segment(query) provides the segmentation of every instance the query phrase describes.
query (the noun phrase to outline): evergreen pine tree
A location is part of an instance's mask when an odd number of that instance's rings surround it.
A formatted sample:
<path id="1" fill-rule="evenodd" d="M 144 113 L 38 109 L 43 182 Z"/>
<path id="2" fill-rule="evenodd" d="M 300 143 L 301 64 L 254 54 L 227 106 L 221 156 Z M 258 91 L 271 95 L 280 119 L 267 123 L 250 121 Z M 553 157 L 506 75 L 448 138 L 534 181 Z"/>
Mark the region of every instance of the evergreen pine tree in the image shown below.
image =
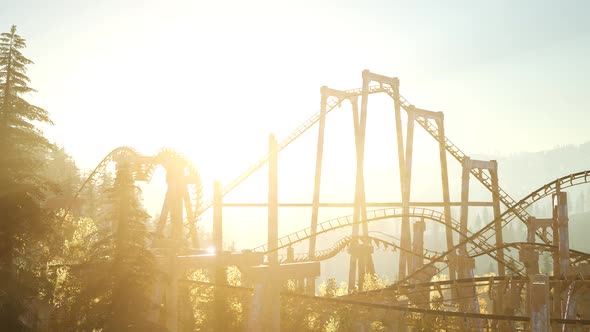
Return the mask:
<path id="1" fill-rule="evenodd" d="M 42 241 L 50 230 L 52 216 L 42 208 L 43 193 L 47 188 L 47 182 L 40 176 L 45 157 L 52 146 L 33 122 L 51 124 L 48 114 L 45 110 L 27 102 L 22 96 L 34 91 L 28 84 L 30 81 L 26 74 L 26 66 L 33 63 L 20 52 L 26 45 L 25 40 L 16 33 L 16 27 L 12 26 L 9 32 L 0 34 L 0 325 L 6 331 L 18 331 L 33 328 L 37 324 L 35 315 L 31 316 L 31 312 L 39 296 L 40 278 L 45 268 L 44 262 L 40 259 L 44 252 Z"/>
<path id="2" fill-rule="evenodd" d="M 145 226 L 148 215 L 143 211 L 138 197 L 140 189 L 135 186 L 130 163 L 119 162 L 113 188 L 107 193 L 110 201 L 110 215 L 113 222 L 113 228 L 104 228 L 101 233 L 110 233 L 94 243 L 93 252 L 85 270 L 80 274 L 83 286 L 78 300 L 81 311 L 74 315 L 82 319 L 75 323 L 83 330 L 124 331 L 155 331 L 160 329 L 157 325 L 149 321 L 151 307 L 151 293 L 156 272 L 154 257 L 146 247 L 147 232 Z"/>
<path id="3" fill-rule="evenodd" d="M 57 185 L 58 189 L 57 196 L 62 198 L 69 199 L 73 198 L 81 184 L 81 179 L 80 172 L 75 162 L 69 154 L 68 155 L 63 147 L 57 147 L 56 149 L 52 150 L 49 156 L 45 170 L 45 173 L 48 178 Z"/>

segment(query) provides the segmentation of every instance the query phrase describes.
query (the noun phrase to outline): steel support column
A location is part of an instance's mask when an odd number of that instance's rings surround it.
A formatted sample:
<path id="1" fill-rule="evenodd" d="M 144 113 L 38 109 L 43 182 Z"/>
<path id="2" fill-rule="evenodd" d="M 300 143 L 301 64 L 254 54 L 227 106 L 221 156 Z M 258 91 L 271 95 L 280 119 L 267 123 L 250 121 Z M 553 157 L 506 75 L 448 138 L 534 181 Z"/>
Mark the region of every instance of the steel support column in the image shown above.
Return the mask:
<path id="1" fill-rule="evenodd" d="M 531 275 L 528 284 L 528 296 L 531 321 L 531 331 L 540 332 L 547 332 L 551 331 L 550 316 L 550 309 L 549 292 L 550 294 L 549 278 L 545 275 Z"/>
<path id="2" fill-rule="evenodd" d="M 559 267 L 560 277 L 567 277 L 569 270 L 569 260 L 570 256 L 569 243 L 569 233 L 568 224 L 569 220 L 568 213 L 567 192 L 560 192 L 555 194 L 556 206 L 556 218 L 558 230 L 559 244 L 558 242 L 559 258 Z"/>
<path id="3" fill-rule="evenodd" d="M 465 238 L 466 240 L 465 234 L 467 234 L 468 229 L 467 225 L 468 221 L 468 211 L 469 189 L 469 179 L 471 167 L 471 160 L 468 156 L 463 159 L 462 170 L 461 195 L 460 227 L 460 238 L 459 242 L 464 242 Z M 459 278 L 467 278 L 467 270 L 463 263 L 468 254 L 467 253 L 467 244 L 463 244 L 459 249 L 458 258 L 458 268 Z"/>
<path id="4" fill-rule="evenodd" d="M 401 116 L 401 104 L 399 90 L 399 81 L 396 82 L 398 83 L 393 86 L 395 119 L 398 160 L 401 193 L 402 197 L 402 204 L 403 204 L 405 176 L 405 154 L 402 123 Z M 398 267 L 399 274 L 398 277 L 400 280 L 406 277 L 405 273 L 407 260 L 405 253 L 400 251 L 399 269 Z M 401 229 L 403 238 L 404 231 L 409 232 L 409 219 L 402 219 L 402 224 Z M 401 247 L 403 247 L 400 242 Z"/>
<path id="5" fill-rule="evenodd" d="M 359 257 L 356 250 L 352 250 L 353 247 L 358 246 L 360 211 L 362 208 L 362 196 L 361 191 L 365 191 L 361 187 L 364 183 L 364 178 L 362 172 L 362 164 L 360 147 L 361 143 L 361 128 L 358 109 L 358 98 L 351 99 L 352 107 L 353 123 L 355 139 L 357 169 L 356 170 L 355 193 L 354 199 L 353 216 L 352 237 L 349 249 L 350 256 L 349 269 L 348 289 L 349 293 L 356 290 L 357 270 L 360 274 L 359 262 L 360 263 Z M 362 283 L 359 275 L 359 290 L 361 289 Z M 366 86 L 363 80 L 363 92 Z M 366 99 L 363 95 L 363 101 Z"/>
<path id="6" fill-rule="evenodd" d="M 552 195 L 553 211 L 553 222 L 552 226 L 553 234 L 553 239 L 556 250 L 553 254 L 553 263 L 554 277 L 562 279 L 567 277 L 569 268 L 569 245 L 568 222 L 567 199 L 567 193 L 561 191 L 559 185 L 556 189 L 556 193 Z M 553 287 L 553 309 L 552 316 L 560 318 L 564 318 L 566 314 L 566 304 L 567 294 L 564 294 L 567 289 L 563 281 L 557 281 Z M 559 329 L 565 330 L 565 325 L 561 324 L 556 324 Z"/>
<path id="7" fill-rule="evenodd" d="M 441 172 L 442 187 L 442 191 L 444 207 L 445 222 L 446 226 L 445 230 L 446 238 L 447 250 L 451 250 L 454 246 L 453 235 L 452 217 L 451 213 L 450 198 L 449 184 L 447 163 L 445 141 L 444 116 L 442 112 L 440 112 L 441 118 L 436 121 L 437 122 L 439 138 L 439 152 Z M 452 255 L 450 264 L 449 265 L 449 276 L 450 280 L 454 280 L 456 277 L 456 263 L 455 255 Z"/>
<path id="8" fill-rule="evenodd" d="M 312 259 L 315 255 L 316 247 L 316 239 L 315 234 L 317 230 L 317 226 L 319 214 L 320 188 L 321 184 L 321 179 L 323 156 L 323 151 L 325 131 L 326 113 L 327 102 L 329 95 L 328 95 L 326 86 L 322 86 L 320 90 L 321 96 L 320 107 L 319 126 L 317 143 L 316 160 L 314 182 L 314 186 L 311 221 L 311 233 L 312 235 L 309 240 L 309 255 Z M 310 292 L 315 289 L 315 280 L 310 280 L 308 279 L 306 283 L 306 291 Z"/>
<path id="9" fill-rule="evenodd" d="M 424 254 L 424 239 L 425 225 L 424 218 L 420 218 L 422 219 L 413 223 L 413 238 L 412 245 L 414 254 L 411 273 L 412 273 L 423 267 L 423 259 L 422 255 Z"/>
<path id="10" fill-rule="evenodd" d="M 178 277 L 176 259 L 182 240 L 183 227 L 182 223 L 183 219 L 183 190 L 185 189 L 183 178 L 184 180 L 183 168 L 178 165 L 171 165 L 167 170 L 167 178 L 168 190 L 170 194 L 167 201 L 170 215 L 171 229 L 171 242 L 168 251 L 169 267 L 168 265 L 169 280 L 166 295 L 166 306 L 165 310 L 166 314 L 166 327 L 171 331 L 176 331 L 178 327 Z"/>
<path id="11" fill-rule="evenodd" d="M 497 264 L 498 276 L 504 276 L 505 274 L 504 256 L 503 243 L 503 237 L 502 222 L 499 218 L 501 214 L 500 205 L 500 201 L 498 173 L 498 165 L 496 160 L 491 160 L 492 167 L 489 170 L 491 176 L 492 190 L 493 211 L 494 219 L 496 222 L 494 225 L 495 231 L 495 235 L 497 251 L 497 257 L 498 259 Z"/>
<path id="12" fill-rule="evenodd" d="M 368 224 L 366 221 L 366 208 L 364 178 L 364 148 L 365 144 L 368 98 L 368 86 L 370 81 L 363 77 L 363 82 L 361 104 L 361 111 L 359 117 L 358 104 L 358 99 L 355 97 L 351 99 L 356 152 L 356 173 L 355 190 L 353 214 L 353 223 L 351 247 L 360 245 L 358 239 L 359 233 L 360 221 L 362 221 L 362 236 L 368 236 Z M 365 273 L 374 273 L 374 268 L 371 255 L 364 251 L 350 250 L 349 283 L 349 291 L 354 291 L 357 283 L 357 272 L 358 274 L 358 290 L 362 289 L 364 282 Z M 367 242 L 363 245 L 369 245 Z"/>
<path id="13" fill-rule="evenodd" d="M 218 331 L 225 331 L 227 328 L 225 323 L 226 307 L 224 292 L 222 286 L 227 283 L 227 279 L 226 268 L 223 266 L 218 266 L 214 268 L 214 283 L 219 286 L 215 288 L 214 296 L 215 304 L 215 324 Z M 222 215 L 222 200 L 223 196 L 221 183 L 217 181 L 214 182 L 213 201 L 213 227 L 212 231 L 213 243 L 216 255 L 221 255 L 223 250 L 223 238 Z"/>
<path id="14" fill-rule="evenodd" d="M 400 251 L 400 262 L 398 275 L 403 279 L 412 269 L 412 257 L 407 253 L 412 251 L 410 228 L 409 213 L 410 209 L 411 179 L 412 160 L 413 148 L 414 125 L 415 117 L 415 107 L 411 105 L 407 113 L 407 126 L 404 165 L 404 172 L 402 188 L 402 212 L 404 216 L 402 218 L 401 232 L 400 247 L 408 251 Z"/>
<path id="15" fill-rule="evenodd" d="M 276 267 L 279 264 L 277 247 L 278 249 L 278 146 L 274 135 L 269 136 L 269 162 L 268 185 L 268 243 L 270 252 L 268 256 L 269 264 Z M 266 289 L 266 307 L 264 311 L 267 313 L 265 320 L 268 322 L 269 331 L 280 331 L 280 283 L 274 280 L 267 282 Z"/>

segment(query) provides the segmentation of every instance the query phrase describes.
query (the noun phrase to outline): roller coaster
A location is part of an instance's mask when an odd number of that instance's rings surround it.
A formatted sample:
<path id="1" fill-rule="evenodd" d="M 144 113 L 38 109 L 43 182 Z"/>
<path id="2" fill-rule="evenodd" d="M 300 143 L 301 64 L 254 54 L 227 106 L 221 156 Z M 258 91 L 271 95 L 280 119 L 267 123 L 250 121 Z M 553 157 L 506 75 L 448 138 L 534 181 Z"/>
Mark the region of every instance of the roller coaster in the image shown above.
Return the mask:
<path id="1" fill-rule="evenodd" d="M 196 167 L 182 155 L 167 148 L 152 156 L 146 156 L 129 147 L 114 148 L 93 170 L 78 191 L 78 196 L 110 165 L 124 162 L 133 166 L 135 181 L 150 182 L 156 168 L 161 166 L 166 170 L 167 190 L 152 241 L 154 250 L 164 262 L 161 268 L 170 275 L 162 284 L 154 299 L 162 309 L 161 316 L 171 332 L 179 329 L 179 299 L 187 296 L 179 293 L 179 282 L 200 283 L 181 279 L 183 269 L 212 268 L 218 277 L 225 266 L 236 264 L 254 287 L 233 287 L 223 283 L 199 284 L 241 293 L 250 298 L 249 318 L 244 328 L 251 331 L 278 330 L 280 318 L 276 305 L 281 296 L 293 297 L 305 302 L 347 305 L 362 311 L 372 309 L 373 314 L 359 318 L 357 330 L 367 330 L 372 321 L 382 321 L 388 331 L 408 331 L 421 320 L 428 321 L 456 318 L 455 325 L 436 328 L 440 330 L 509 331 L 590 330 L 590 254 L 569 249 L 567 203 L 566 189 L 590 182 L 590 170 L 564 176 L 546 184 L 517 201 L 500 187 L 496 161 L 472 160 L 445 136 L 443 113 L 416 108 L 399 93 L 399 79 L 364 70 L 362 88 L 341 91 L 322 86 L 320 109 L 278 143 L 271 135 L 268 151 L 224 187 L 216 183 L 212 198 L 205 201 L 200 177 Z M 381 92 L 393 100 L 399 169 L 401 201 L 384 208 L 368 210 L 364 179 L 364 156 L 368 97 Z M 351 102 L 356 151 L 356 172 L 354 202 L 333 205 L 353 208 L 352 214 L 318 223 L 323 156 L 326 116 L 346 102 Z M 277 155 L 317 124 L 318 129 L 313 200 L 300 206 L 312 209 L 310 227 L 278 237 L 279 205 L 277 195 Z M 224 253 L 222 225 L 223 198 L 266 164 L 269 172 L 268 209 L 268 241 L 260 246 L 237 253 Z M 416 123 L 434 139 L 439 149 L 442 195 L 441 201 L 416 203 L 410 200 L 413 153 L 414 127 Z M 315 279 L 319 276 L 320 263 L 346 251 L 350 256 L 348 294 L 339 297 L 325 298 L 316 296 Z M 367 274 L 374 274 L 373 250 L 378 248 L 399 253 L 398 280 L 384 288 L 365 289 L 364 282 Z M 469 201 L 469 177 L 477 179 L 491 194 L 494 217 L 484 226 L 472 232 L 468 227 L 468 208 L 477 204 Z M 445 231 L 446 251 L 440 252 L 424 247 L 423 234 L 426 222 L 440 224 Z M 447 155 L 452 156 L 462 167 L 461 202 L 451 202 L 447 166 Z M 213 209 L 213 242 L 215 254 L 204 254 L 197 229 L 205 212 Z M 369 224 L 380 219 L 400 223 L 401 237 L 386 239 L 370 235 Z M 516 220 L 527 225 L 527 241 L 507 243 L 502 238 L 503 229 Z M 544 219 L 529 215 L 527 208 L 544 197 L 552 197 L 553 217 Z M 349 228 L 352 232 L 323 250 L 316 249 L 318 235 Z M 475 276 L 475 260 L 488 255 L 497 265 L 497 275 Z M 539 253 L 545 253 L 553 257 L 553 271 L 548 275 L 539 273 Z M 294 279 L 300 292 L 280 295 L 277 284 Z M 451 206 L 461 206 L 460 221 L 451 218 Z M 295 254 L 293 247 L 302 244 L 309 245 L 309 252 Z M 484 313 L 480 305 L 481 301 L 491 303 Z M 402 124 L 402 110 L 407 121 L 405 128 Z M 413 238 L 410 230 L 411 220 L 414 226 Z"/>

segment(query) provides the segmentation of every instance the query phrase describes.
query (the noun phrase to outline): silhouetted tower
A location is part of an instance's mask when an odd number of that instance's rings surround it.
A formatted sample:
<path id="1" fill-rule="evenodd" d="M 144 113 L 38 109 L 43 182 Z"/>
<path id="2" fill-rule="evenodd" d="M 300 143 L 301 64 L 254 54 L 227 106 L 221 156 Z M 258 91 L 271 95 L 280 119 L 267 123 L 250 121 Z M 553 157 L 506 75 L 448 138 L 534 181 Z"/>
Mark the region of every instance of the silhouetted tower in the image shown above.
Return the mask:
<path id="1" fill-rule="evenodd" d="M 358 289 L 361 290 L 364 284 L 364 278 L 367 273 L 374 274 L 374 266 L 372 258 L 373 249 L 371 245 L 367 240 L 368 232 L 364 178 L 364 156 L 366 131 L 367 111 L 369 82 L 363 78 L 361 109 L 360 115 L 358 109 L 358 99 L 356 96 L 351 99 L 356 151 L 356 175 L 353 217 L 352 238 L 349 247 L 350 258 L 349 273 L 349 290 L 353 290 L 358 279 Z M 359 226 L 362 226 L 362 240 L 359 240 Z"/>

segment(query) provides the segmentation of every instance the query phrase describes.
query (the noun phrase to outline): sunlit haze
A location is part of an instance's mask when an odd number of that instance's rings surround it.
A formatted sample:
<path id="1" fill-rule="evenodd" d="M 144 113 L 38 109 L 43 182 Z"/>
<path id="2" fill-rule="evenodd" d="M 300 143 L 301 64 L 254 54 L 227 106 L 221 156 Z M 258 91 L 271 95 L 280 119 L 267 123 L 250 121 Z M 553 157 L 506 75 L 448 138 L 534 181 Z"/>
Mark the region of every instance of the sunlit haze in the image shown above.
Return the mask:
<path id="1" fill-rule="evenodd" d="M 500 156 L 520 151 L 536 151 L 566 144 L 577 144 L 590 140 L 585 121 L 590 103 L 585 97 L 586 79 L 590 73 L 590 32 L 584 13 L 588 3 L 580 1 L 561 4 L 546 1 L 473 3 L 459 1 L 424 4 L 384 1 L 348 2 L 335 1 L 279 3 L 270 1 L 224 2 L 182 1 L 132 1 L 70 2 L 16 1 L 0 12 L 0 22 L 17 24 L 30 45 L 26 53 L 37 63 L 29 69 L 33 85 L 39 91 L 31 97 L 50 111 L 56 125 L 45 130 L 51 139 L 64 146 L 83 170 L 91 170 L 109 150 L 124 144 L 150 155 L 163 147 L 172 147 L 184 153 L 201 171 L 209 197 L 213 178 L 226 183 L 266 152 L 268 135 L 273 132 L 279 140 L 319 108 L 319 89 L 323 84 L 339 90 L 360 87 L 362 69 L 400 78 L 402 95 L 421 108 L 445 112 L 447 135 L 467 153 Z M 371 99 L 367 141 L 367 171 L 395 165 L 395 140 L 387 131 L 393 129 L 392 101 L 377 97 Z M 331 115 L 327 129 L 327 152 L 327 165 L 349 164 L 353 175 L 352 125 L 348 115 Z M 312 173 L 317 128 L 283 152 L 290 163 L 309 165 Z M 146 199 L 149 211 L 159 210 L 158 198 L 152 199 L 148 190 Z M 307 180 L 303 201 L 311 197 L 312 176 L 301 177 Z M 246 201 L 261 201 L 265 197 L 259 195 Z M 435 158 L 436 154 L 426 153 L 424 158 Z M 417 151 L 422 144 L 417 136 Z"/>
<path id="2" fill-rule="evenodd" d="M 0 9 L 0 69 L 0 237 L 0 327 L 8 317 L 18 326 L 55 315 L 59 330 L 117 331 L 147 321 L 175 332 L 181 319 L 205 331 L 213 321 L 220 332 L 233 319 L 238 328 L 267 316 L 232 298 L 232 312 L 219 319 L 222 286 L 254 294 L 255 301 L 280 300 L 278 280 L 315 301 L 318 294 L 335 300 L 362 291 L 409 283 L 427 300 L 421 304 L 398 287 L 382 303 L 436 310 L 435 317 L 460 312 L 472 313 L 506 317 L 505 321 L 527 322 L 533 308 L 566 308 L 562 316 L 550 316 L 556 331 L 556 318 L 572 319 L 579 287 L 588 304 L 588 286 L 570 286 L 566 304 L 503 307 L 499 285 L 480 293 L 472 277 L 498 275 L 503 291 L 524 299 L 544 284 L 544 299 L 566 299 L 564 280 L 590 273 L 587 237 L 590 189 L 578 185 L 590 182 L 590 117 L 590 26 L 588 1 L 443 1 L 329 0 L 325 1 L 77 0 L 3 0 Z M 369 95 L 365 138 L 354 124 L 351 94 L 326 116 L 321 188 L 314 191 L 319 127 L 316 123 L 279 153 L 276 178 L 267 155 L 271 134 L 280 142 L 320 109 L 321 86 L 342 90 L 361 88 L 363 71 L 399 79 L 402 98 L 402 151 L 399 156 L 392 84 L 379 82 L 391 91 Z M 287 302 L 277 306 L 265 301 L 260 310 L 302 311 L 310 331 L 360 330 L 343 325 L 345 315 L 358 312 L 333 310 L 325 317 Z M 205 201 L 212 199 L 215 180 L 225 186 L 262 157 L 261 167 L 226 196 L 193 220 L 199 172 Z M 5 289 L 28 289 L 10 279 L 38 278 L 37 297 L 17 292 L 23 301 L 14 302 Z M 126 145 L 143 155 L 124 149 L 110 165 L 83 182 L 110 151 Z M 411 120 L 412 106 L 444 114 L 444 118 Z M 548 281 L 516 284 L 505 276 L 541 274 Z M 473 294 L 464 297 L 445 279 L 462 279 Z M 335 223 L 320 227 L 317 244 L 312 214 L 321 223 L 341 216 Z M 433 322 L 414 312 L 414 331 Z M 171 152 L 160 159 L 147 159 L 166 148 L 182 153 L 183 159 Z M 110 317 L 120 307 L 139 314 Z M 191 314 L 181 315 L 177 305 L 192 305 Z M 278 184 L 278 213 L 274 214 L 274 184 Z M 590 312 L 574 314 L 588 325 Z M 404 136 L 415 122 L 413 141 Z M 50 149 L 43 137 L 65 150 Z M 42 108 L 22 107 L 24 100 Z M 55 125 L 46 123 L 43 108 Z M 366 202 L 370 208 L 392 208 L 366 212 Z M 279 243 L 279 237 L 300 232 Z M 81 181 L 87 186 L 76 197 Z M 558 179 L 572 173 L 568 181 Z"/>

